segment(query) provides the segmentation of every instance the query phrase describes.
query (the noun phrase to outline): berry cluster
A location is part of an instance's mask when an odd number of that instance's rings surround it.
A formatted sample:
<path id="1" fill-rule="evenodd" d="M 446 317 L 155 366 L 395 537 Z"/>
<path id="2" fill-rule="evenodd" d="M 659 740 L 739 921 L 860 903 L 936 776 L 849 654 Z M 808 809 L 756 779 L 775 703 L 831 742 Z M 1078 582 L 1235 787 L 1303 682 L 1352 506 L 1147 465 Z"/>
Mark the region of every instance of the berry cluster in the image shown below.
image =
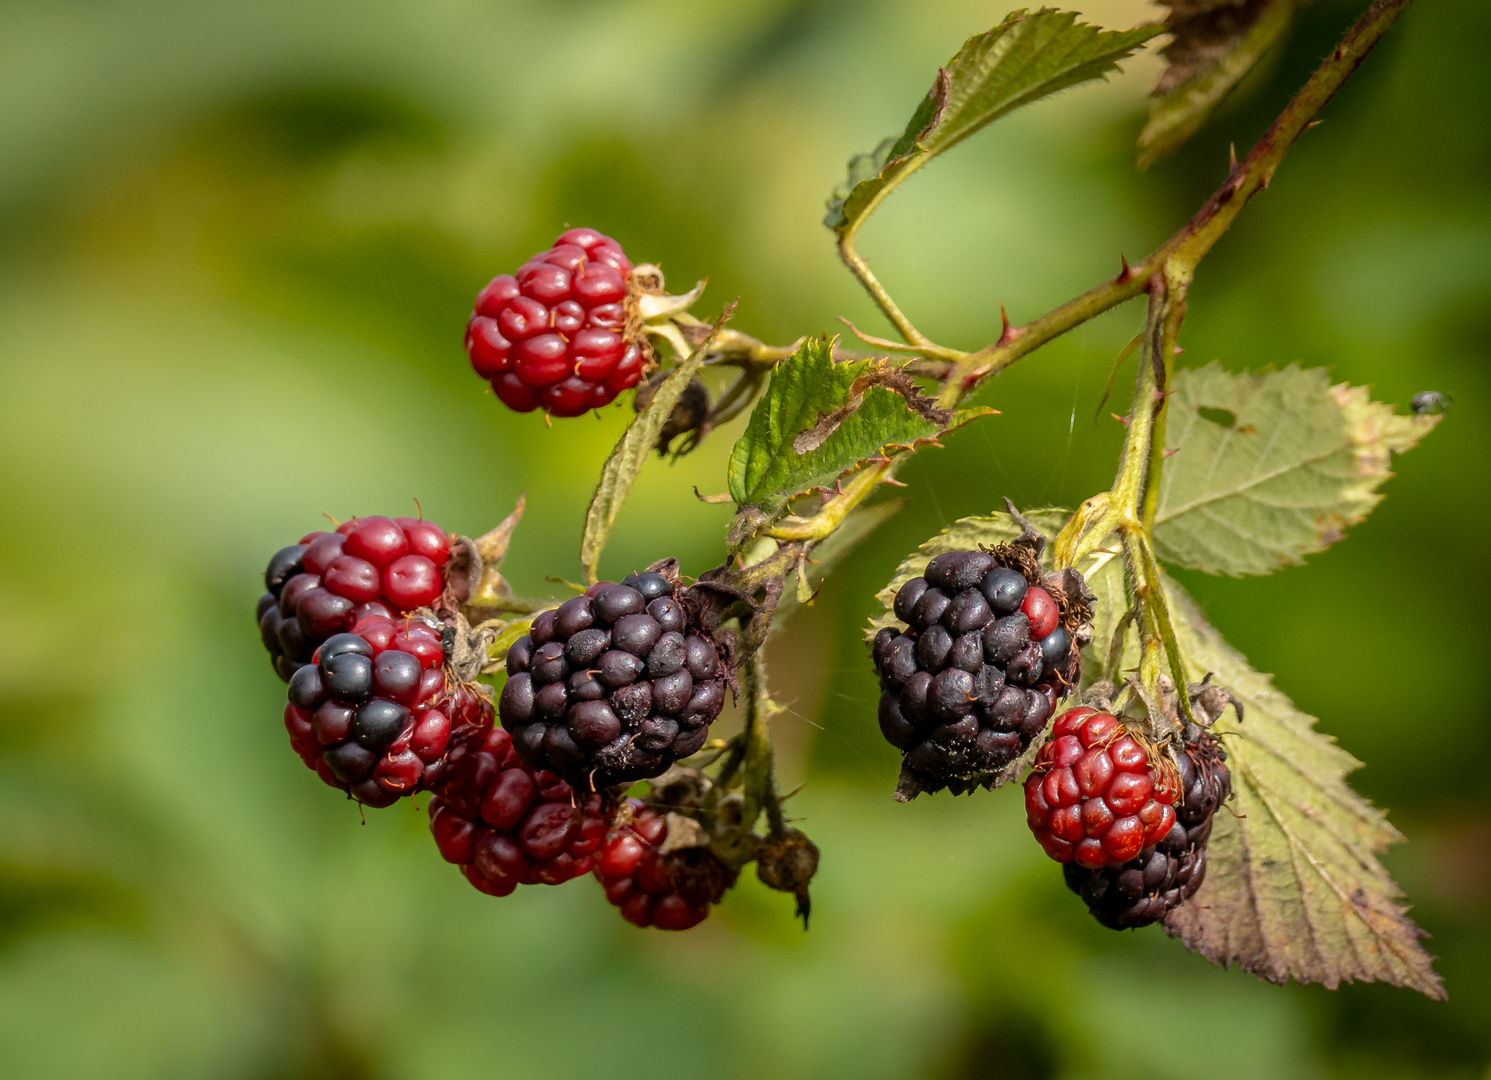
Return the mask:
<path id="1" fill-rule="evenodd" d="M 714 643 L 690 614 L 683 591 L 661 573 L 647 572 L 629 576 L 620 583 L 603 582 L 533 619 L 530 633 L 513 644 L 505 659 L 509 677 L 498 702 L 502 725 L 511 733 L 519 756 L 532 768 L 554 772 L 585 792 L 659 775 L 675 761 L 697 752 L 707 740 L 709 726 L 724 707 L 725 672 Z"/>
<path id="2" fill-rule="evenodd" d="M 480 749 L 466 756 L 447 771 L 429 808 L 431 830 L 444 860 L 459 865 L 469 882 L 481 892 L 498 897 L 509 895 L 521 884 L 557 885 L 590 872 L 606 832 L 602 795 L 596 792 L 580 800 L 569 785 L 551 773 L 531 770 L 518 759 L 508 732 L 496 727 L 488 732 Z"/>
<path id="3" fill-rule="evenodd" d="M 542 407 L 553 416 L 572 417 L 603 406 L 639 381 L 645 363 L 644 340 L 628 323 L 628 278 L 633 267 L 616 241 L 588 228 L 576 228 L 561 234 L 550 250 L 535 256 L 514 274 L 495 277 L 479 294 L 466 333 L 466 348 L 476 373 L 490 382 L 499 400 L 516 411 L 527 412 Z"/>
<path id="4" fill-rule="evenodd" d="M 1150 925 L 1193 896 L 1202 883 L 1206 872 L 1206 850 L 1214 814 L 1231 792 L 1230 776 L 1220 744 L 1210 734 L 1196 730 L 1177 759 L 1181 799 L 1175 808 L 1175 820 L 1164 836 L 1126 862 L 1091 869 L 1074 861 L 1063 867 L 1067 886 L 1084 900 L 1093 916 L 1106 927 L 1120 929 Z"/>
<path id="5" fill-rule="evenodd" d="M 313 662 L 300 667 L 290 680 L 284 720 L 294 749 L 327 784 L 347 791 L 357 800 L 371 807 L 389 806 L 401 796 L 437 782 L 452 742 L 463 747 L 492 726 L 492 709 L 486 697 L 446 677 L 441 629 L 415 617 L 392 618 L 375 614 L 362 618 L 349 633 L 335 633 L 317 648 Z"/>
<path id="6" fill-rule="evenodd" d="M 712 903 L 717 903 L 734 882 L 736 875 L 706 847 L 689 847 L 662 854 L 668 831 L 667 818 L 638 800 L 627 800 L 631 813 L 630 824 L 618 824 L 607 836 L 595 865 L 595 876 L 602 884 L 609 902 L 619 908 L 624 919 L 640 927 L 654 926 L 666 930 L 687 930 L 703 921 Z"/>
<path id="7" fill-rule="evenodd" d="M 258 602 L 256 614 L 263 642 L 280 677 L 287 682 L 325 640 L 370 616 L 390 617 L 434 603 L 444 589 L 443 571 L 451 552 L 451 537 L 432 523 L 417 519 L 374 516 L 343 522 L 335 532 L 315 531 L 273 554 L 265 571 L 266 592 Z"/>
<path id="8" fill-rule="evenodd" d="M 1027 818 L 1031 830 L 1052 859 L 1094 869 L 1127 862 L 1166 836 L 1176 821 L 1173 780 L 1160 776 L 1147 751 L 1115 716 L 1081 706 L 1064 712 L 1053 726 L 1052 739 L 1041 748 L 1025 787 Z"/>
<path id="9" fill-rule="evenodd" d="M 909 579 L 896 594 L 893 610 L 906 629 L 882 628 L 873 641 L 873 658 L 883 688 L 878 713 L 882 734 L 905 755 L 899 797 L 949 787 L 957 794 L 991 782 L 997 772 L 1015 761 L 1049 720 L 1057 700 L 1074 681 L 1077 652 L 1057 599 L 1039 583 L 1038 570 L 1026 560 L 1020 568 L 1002 563 L 996 552 L 958 550 L 935 556 L 920 577 Z"/>

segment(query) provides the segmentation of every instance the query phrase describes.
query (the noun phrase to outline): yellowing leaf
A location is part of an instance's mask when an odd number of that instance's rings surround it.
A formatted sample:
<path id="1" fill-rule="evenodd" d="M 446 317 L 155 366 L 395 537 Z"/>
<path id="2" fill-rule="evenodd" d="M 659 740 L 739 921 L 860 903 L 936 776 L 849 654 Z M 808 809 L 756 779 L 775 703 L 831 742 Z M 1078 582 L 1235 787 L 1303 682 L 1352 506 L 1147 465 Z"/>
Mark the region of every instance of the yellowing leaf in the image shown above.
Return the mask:
<path id="1" fill-rule="evenodd" d="M 1217 813 L 1209 847 L 1207 879 L 1193 899 L 1167 916 L 1165 929 L 1216 964 L 1233 964 L 1276 983 L 1292 979 L 1334 987 L 1343 981 L 1380 981 L 1411 988 L 1437 999 L 1445 997 L 1442 983 L 1420 941 L 1424 934 L 1408 917 L 1401 892 L 1375 856 L 1401 836 L 1382 812 L 1351 790 L 1343 778 L 1361 764 L 1315 728 L 1316 719 L 1302 712 L 1217 633 L 1183 589 L 1169 581 L 1165 586 L 1188 669 L 1197 682 L 1208 672 L 1244 703 L 1246 720 L 1240 723 L 1230 709 L 1216 726 L 1228 753 L 1236 797 Z"/>
<path id="2" fill-rule="evenodd" d="M 1278 41 L 1292 22 L 1299 0 L 1167 0 L 1173 12 L 1167 23 L 1173 40 L 1161 51 L 1170 63 L 1154 91 L 1149 120 L 1138 139 L 1140 168 L 1145 168 L 1178 147 L 1200 129 L 1224 99 Z"/>
<path id="3" fill-rule="evenodd" d="M 1382 497 L 1376 490 L 1390 475 L 1390 454 L 1412 448 L 1442 417 L 1396 415 L 1391 407 L 1371 400 L 1366 388 L 1330 384 L 1325 370 L 1292 366 L 1280 371 L 1233 374 L 1214 364 L 1175 373 L 1166 432 L 1167 450 L 1173 451 L 1162 473 L 1154 534 L 1155 547 L 1161 559 L 1184 567 L 1233 576 L 1270 573 L 1281 566 L 1296 565 L 1340 539 L 1347 528 L 1361 522 Z"/>

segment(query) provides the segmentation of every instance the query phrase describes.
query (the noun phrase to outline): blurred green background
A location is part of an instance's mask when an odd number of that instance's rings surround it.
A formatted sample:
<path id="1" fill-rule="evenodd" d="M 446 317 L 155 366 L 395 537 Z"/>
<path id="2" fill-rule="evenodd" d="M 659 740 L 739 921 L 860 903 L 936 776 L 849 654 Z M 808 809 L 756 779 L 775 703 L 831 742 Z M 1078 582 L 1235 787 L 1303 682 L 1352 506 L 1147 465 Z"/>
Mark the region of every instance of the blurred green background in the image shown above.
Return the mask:
<path id="1" fill-rule="evenodd" d="M 1026 834 L 1017 794 L 891 802 L 896 758 L 874 729 L 872 676 L 858 636 L 875 590 L 906 550 L 954 518 L 1000 505 L 1072 504 L 1109 483 L 1120 427 L 1092 419 L 1114 355 L 1140 325 L 1138 307 L 1113 312 L 1012 369 L 981 394 L 1002 411 L 905 468 L 907 508 L 851 558 L 772 649 L 782 776 L 823 855 L 810 933 L 791 919 L 791 900 L 746 879 L 699 930 L 675 936 L 628 927 L 589 882 L 484 898 L 439 860 L 415 805 L 360 815 L 309 775 L 285 745 L 282 687 L 263 656 L 251 615 L 266 555 L 331 516 L 412 511 L 473 535 L 530 499 L 507 569 L 522 592 L 577 573 L 577 534 L 594 475 L 628 411 L 554 424 L 504 411 L 468 371 L 459 340 L 473 294 L 573 223 L 601 227 L 683 286 L 710 277 L 701 315 L 738 296 L 737 326 L 773 342 L 839 328 L 838 314 L 884 333 L 819 221 L 847 157 L 899 129 L 943 60 L 1007 9 L 970 0 L 375 0 L 5 0 L 0 6 L 0 837 L 0 1074 L 31 1078 L 320 1077 L 1481 1077 L 1491 1061 L 1491 786 L 1484 672 L 1491 253 L 1491 7 L 1471 0 L 1415 4 L 1200 270 L 1183 339 L 1188 359 L 1240 368 L 1305 361 L 1399 403 L 1426 388 L 1455 397 L 1448 420 L 1398 466 L 1384 505 L 1338 548 L 1265 580 L 1184 579 L 1234 642 L 1368 766 L 1354 778 L 1411 839 L 1387 855 L 1439 957 L 1449 1003 L 1382 986 L 1276 988 L 1208 965 L 1156 930 L 1118 935 L 1097 927 Z M 906 185 L 865 231 L 862 247 L 912 318 L 937 339 L 971 349 L 997 330 L 1000 301 L 1021 321 L 1080 291 L 1166 237 L 1225 175 L 1229 140 L 1245 150 L 1363 5 L 1319 0 L 1277 57 L 1178 158 L 1139 175 L 1131 150 L 1158 60 L 1018 114 Z M 678 465 L 653 464 L 624 513 L 601 569 L 617 575 L 672 553 L 694 574 L 718 562 L 728 510 L 691 497 L 722 490 L 729 429 Z M 1119 27 L 1154 16 L 1140 0 L 1088 0 L 1091 19 Z"/>

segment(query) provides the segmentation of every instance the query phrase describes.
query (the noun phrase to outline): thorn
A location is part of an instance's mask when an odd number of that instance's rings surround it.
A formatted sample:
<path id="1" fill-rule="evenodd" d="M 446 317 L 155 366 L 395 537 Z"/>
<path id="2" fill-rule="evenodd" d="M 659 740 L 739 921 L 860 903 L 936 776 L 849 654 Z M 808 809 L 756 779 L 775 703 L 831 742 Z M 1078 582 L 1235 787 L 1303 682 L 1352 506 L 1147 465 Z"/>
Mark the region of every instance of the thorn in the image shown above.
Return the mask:
<path id="1" fill-rule="evenodd" d="M 1237 170 L 1238 162 L 1236 153 L 1235 142 L 1229 142 L 1229 172 Z"/>
<path id="2" fill-rule="evenodd" d="M 1322 124 L 1324 120 L 1318 119 L 1308 122 L 1305 129 L 1308 130 L 1312 129 Z"/>
<path id="3" fill-rule="evenodd" d="M 1173 346 L 1173 351 L 1172 355 L 1179 356 L 1185 352 L 1185 348 L 1178 345 Z"/>
<path id="4" fill-rule="evenodd" d="M 1133 276 L 1134 272 L 1128 263 L 1124 254 L 1120 252 L 1121 270 L 1116 280 L 1120 283 L 1126 282 Z"/>
<path id="5" fill-rule="evenodd" d="M 1162 391 L 1155 389 L 1152 393 L 1153 400 L 1157 403 L 1165 400 L 1176 391 L 1173 389 Z"/>
<path id="6" fill-rule="evenodd" d="M 881 480 L 880 483 L 896 487 L 901 487 L 903 488 L 908 486 L 906 483 L 893 478 L 888 477 Z"/>
<path id="7" fill-rule="evenodd" d="M 1168 449 L 1163 452 L 1163 458 L 1167 460 L 1179 451 L 1179 446 L 1174 448 Z"/>
<path id="8" fill-rule="evenodd" d="M 1121 416 L 1117 414 L 1109 413 L 1113 418 L 1122 424 L 1127 427 L 1130 423 L 1130 416 Z"/>
<path id="9" fill-rule="evenodd" d="M 1001 314 L 1002 332 L 997 344 L 1003 345 L 1014 341 L 1024 333 L 1023 328 L 1012 327 L 1007 315 L 1004 305 L 1001 301 Z"/>

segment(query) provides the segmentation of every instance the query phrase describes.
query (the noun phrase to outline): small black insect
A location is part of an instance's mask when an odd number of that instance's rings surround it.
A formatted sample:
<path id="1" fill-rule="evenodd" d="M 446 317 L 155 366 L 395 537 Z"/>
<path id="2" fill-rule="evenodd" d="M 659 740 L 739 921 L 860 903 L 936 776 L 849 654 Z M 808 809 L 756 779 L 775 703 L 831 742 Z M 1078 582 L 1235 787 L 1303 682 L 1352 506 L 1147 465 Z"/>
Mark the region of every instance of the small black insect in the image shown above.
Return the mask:
<path id="1" fill-rule="evenodd" d="M 1429 414 L 1433 415 L 1445 412 L 1451 400 L 1449 396 L 1437 391 L 1423 391 L 1415 394 L 1411 400 L 1411 408 L 1414 414 L 1419 415 Z"/>

